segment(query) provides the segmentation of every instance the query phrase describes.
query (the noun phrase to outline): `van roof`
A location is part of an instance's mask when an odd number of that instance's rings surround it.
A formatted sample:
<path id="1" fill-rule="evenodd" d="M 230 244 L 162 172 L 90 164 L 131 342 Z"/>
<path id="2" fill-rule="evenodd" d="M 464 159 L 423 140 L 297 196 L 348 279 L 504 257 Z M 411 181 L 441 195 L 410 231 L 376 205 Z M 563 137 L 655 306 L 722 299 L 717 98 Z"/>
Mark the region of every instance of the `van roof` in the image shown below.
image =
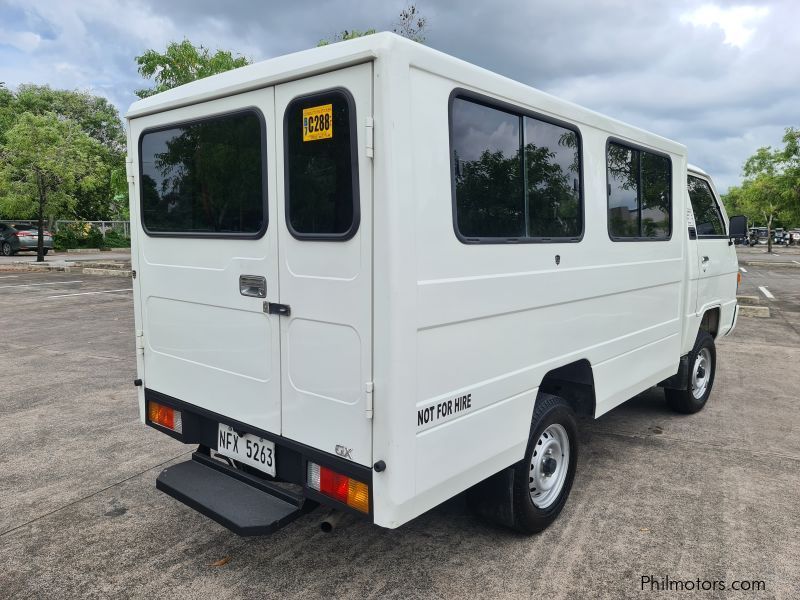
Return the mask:
<path id="1" fill-rule="evenodd" d="M 651 132 L 627 124 L 544 92 L 390 32 L 383 32 L 331 44 L 273 58 L 195 81 L 137 101 L 130 106 L 125 118 L 130 119 L 258 89 L 386 57 L 452 78 L 456 81 L 472 82 L 471 86 L 488 94 L 514 102 L 521 101 L 542 111 L 565 115 L 572 120 L 603 129 L 617 135 L 645 141 L 679 154 L 686 154 L 685 146 Z"/>

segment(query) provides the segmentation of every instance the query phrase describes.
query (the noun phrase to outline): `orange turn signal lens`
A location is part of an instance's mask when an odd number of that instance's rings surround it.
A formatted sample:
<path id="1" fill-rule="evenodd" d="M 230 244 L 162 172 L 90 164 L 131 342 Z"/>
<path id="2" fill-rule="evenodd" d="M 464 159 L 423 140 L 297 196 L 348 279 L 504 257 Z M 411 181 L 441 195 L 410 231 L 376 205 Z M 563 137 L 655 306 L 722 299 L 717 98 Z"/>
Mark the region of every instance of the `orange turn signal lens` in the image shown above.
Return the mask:
<path id="1" fill-rule="evenodd" d="M 181 413 L 173 408 L 150 401 L 148 404 L 148 418 L 151 422 L 176 432 L 177 433 L 182 433 L 182 422 Z"/>

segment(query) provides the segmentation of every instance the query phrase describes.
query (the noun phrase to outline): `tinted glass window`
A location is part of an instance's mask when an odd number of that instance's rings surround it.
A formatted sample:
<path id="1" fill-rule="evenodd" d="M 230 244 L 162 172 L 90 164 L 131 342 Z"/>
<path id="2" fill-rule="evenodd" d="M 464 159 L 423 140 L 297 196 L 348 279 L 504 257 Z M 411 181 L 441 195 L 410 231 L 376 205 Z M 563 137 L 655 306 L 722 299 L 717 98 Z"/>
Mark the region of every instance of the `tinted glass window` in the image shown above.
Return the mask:
<path id="1" fill-rule="evenodd" d="M 520 120 L 519 116 L 461 99 L 455 99 L 452 108 L 453 159 L 455 171 L 457 228 L 461 235 L 469 238 L 488 237 L 515 238 L 525 236 L 525 218 L 523 184 L 520 155 Z"/>
<path id="2" fill-rule="evenodd" d="M 707 182 L 697 177 L 688 176 L 688 189 L 695 220 L 697 236 L 701 236 L 716 235 L 725 236 L 725 228 L 723 220 L 710 187 Z"/>
<path id="3" fill-rule="evenodd" d="M 609 232 L 613 238 L 638 238 L 669 239 L 671 231 L 671 163 L 668 157 L 609 142 L 607 156 L 608 200 L 608 212 Z"/>
<path id="4" fill-rule="evenodd" d="M 351 107 L 347 97 L 340 91 L 294 100 L 287 109 L 285 123 L 286 171 L 287 175 L 286 192 L 287 221 L 293 234 L 298 237 L 325 238 L 346 238 L 352 235 L 358 227 L 357 165 L 354 153 L 356 115 L 351 113 Z"/>
<path id="5" fill-rule="evenodd" d="M 667 156 L 658 155 L 642 151 L 640 155 L 641 173 L 641 237 L 662 238 L 668 238 L 670 234 L 670 203 L 671 175 L 670 160 Z"/>
<path id="6" fill-rule="evenodd" d="M 609 229 L 612 236 L 617 237 L 639 237 L 639 151 L 614 144 L 609 144 L 607 160 L 609 193 L 608 208 Z"/>
<path id="7" fill-rule="evenodd" d="M 524 121 L 525 175 L 528 222 L 527 235 L 531 237 L 579 237 L 582 231 L 582 213 L 580 203 L 580 167 L 579 140 L 577 132 L 546 122 L 525 116 Z"/>
<path id="8" fill-rule="evenodd" d="M 580 183 L 580 153 L 578 132 L 540 120 L 491 107 L 461 98 L 453 100 L 451 115 L 452 155 L 455 178 L 456 222 L 458 232 L 466 238 L 530 239 L 575 238 L 582 233 L 582 213 Z"/>
<path id="9" fill-rule="evenodd" d="M 263 145 L 264 130 L 256 112 L 248 111 L 204 119 L 199 121 L 147 132 L 141 137 L 140 154 L 142 174 L 140 184 L 142 219 L 147 232 L 231 235 L 260 233 L 266 226 L 264 179 L 265 149 Z"/>

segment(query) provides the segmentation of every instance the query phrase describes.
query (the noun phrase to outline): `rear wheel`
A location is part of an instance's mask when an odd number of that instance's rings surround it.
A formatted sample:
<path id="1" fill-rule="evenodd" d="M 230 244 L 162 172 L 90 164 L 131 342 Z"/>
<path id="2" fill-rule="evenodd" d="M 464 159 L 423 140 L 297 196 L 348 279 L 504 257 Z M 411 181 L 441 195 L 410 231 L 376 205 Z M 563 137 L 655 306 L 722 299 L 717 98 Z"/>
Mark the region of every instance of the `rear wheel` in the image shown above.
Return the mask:
<path id="1" fill-rule="evenodd" d="M 714 339 L 708 332 L 700 329 L 693 349 L 689 355 L 689 369 L 686 389 L 682 390 L 665 388 L 665 394 L 666 400 L 671 408 L 679 413 L 691 414 L 700 411 L 705 405 L 711 392 L 715 378 L 716 358 Z"/>
<path id="2" fill-rule="evenodd" d="M 43 255 L 47 255 L 49 251 L 49 248 L 43 248 Z"/>
<path id="3" fill-rule="evenodd" d="M 542 531 L 554 521 L 567 501 L 575 474 L 578 450 L 577 426 L 571 406 L 562 398 L 547 394 L 540 394 L 532 420 L 531 430 L 525 456 L 514 468 L 512 509 L 513 513 L 514 528 L 523 533 L 534 533 Z"/>
<path id="4" fill-rule="evenodd" d="M 12 256 L 14 253 L 10 243 L 6 242 L 2 242 L 0 246 L 0 253 L 4 256 Z"/>

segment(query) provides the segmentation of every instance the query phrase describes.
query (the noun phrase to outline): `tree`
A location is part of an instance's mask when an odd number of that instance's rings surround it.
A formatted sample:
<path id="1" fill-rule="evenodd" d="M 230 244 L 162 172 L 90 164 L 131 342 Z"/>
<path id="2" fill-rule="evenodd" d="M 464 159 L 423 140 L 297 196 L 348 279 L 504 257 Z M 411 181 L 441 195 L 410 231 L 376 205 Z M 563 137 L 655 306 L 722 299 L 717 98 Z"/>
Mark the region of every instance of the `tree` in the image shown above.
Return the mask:
<path id="1" fill-rule="evenodd" d="M 772 234 L 773 226 L 776 221 L 791 223 L 800 221 L 800 130 L 790 127 L 785 130 L 782 148 L 761 147 L 745 163 L 743 169 L 744 179 L 742 185 L 732 187 L 723 198 L 726 208 L 730 214 L 742 213 L 755 222 L 763 220 L 767 227 L 768 243 L 768 252 L 772 253 Z"/>
<path id="2" fill-rule="evenodd" d="M 415 5 L 411 4 L 400 13 L 398 22 L 393 25 L 393 32 L 414 41 L 421 43 L 425 43 L 425 39 L 424 31 L 427 25 L 427 19 L 423 16 Z M 319 47 L 342 41 L 358 38 L 376 33 L 376 29 L 373 28 L 361 31 L 359 30 L 345 30 L 336 34 L 330 39 L 324 39 L 319 41 L 317 45 Z"/>
<path id="3" fill-rule="evenodd" d="M 100 144 L 94 147 L 101 164 L 101 171 L 109 174 L 96 184 L 93 178 L 81 179 L 78 188 L 74 192 L 75 201 L 71 214 L 64 214 L 65 217 L 76 217 L 88 220 L 116 218 L 125 218 L 126 210 L 120 210 L 119 204 L 113 201 L 114 191 L 110 173 L 115 172 L 124 172 L 125 134 L 118 111 L 107 99 L 77 90 L 61 90 L 39 85 L 23 84 L 14 93 L 0 86 L 0 147 L 4 143 L 5 133 L 13 127 L 19 117 L 24 114 L 40 115 L 53 114 L 59 119 L 72 121 L 84 132 Z M 20 218 L 20 214 L 9 213 L 7 217 Z M 91 179 L 92 185 L 87 187 Z"/>
<path id="4" fill-rule="evenodd" d="M 102 169 L 102 145 L 83 131 L 76 121 L 61 118 L 53 113 L 38 115 L 27 112 L 18 117 L 13 127 L 6 132 L 4 145 L 0 148 L 0 209 L 22 218 L 35 216 L 38 220 L 38 262 L 44 261 L 43 242 L 44 219 L 47 215 L 68 213 L 76 203 L 75 191 L 80 188 L 89 189 L 110 175 Z"/>
<path id="5" fill-rule="evenodd" d="M 399 19 L 392 31 L 397 34 L 419 43 L 424 43 L 426 39 L 424 33 L 427 23 L 427 18 L 422 15 L 415 5 L 411 4 L 405 9 L 401 11 Z"/>
<path id="6" fill-rule="evenodd" d="M 212 54 L 205 46 L 194 46 L 187 38 L 181 42 L 170 42 L 163 53 L 150 49 L 135 58 L 139 73 L 145 78 L 154 80 L 155 85 L 150 88 L 141 89 L 135 92 L 138 97 L 143 98 L 180 86 L 189 82 L 250 64 L 250 60 L 241 55 L 234 55 L 231 51 L 218 50 Z"/>

